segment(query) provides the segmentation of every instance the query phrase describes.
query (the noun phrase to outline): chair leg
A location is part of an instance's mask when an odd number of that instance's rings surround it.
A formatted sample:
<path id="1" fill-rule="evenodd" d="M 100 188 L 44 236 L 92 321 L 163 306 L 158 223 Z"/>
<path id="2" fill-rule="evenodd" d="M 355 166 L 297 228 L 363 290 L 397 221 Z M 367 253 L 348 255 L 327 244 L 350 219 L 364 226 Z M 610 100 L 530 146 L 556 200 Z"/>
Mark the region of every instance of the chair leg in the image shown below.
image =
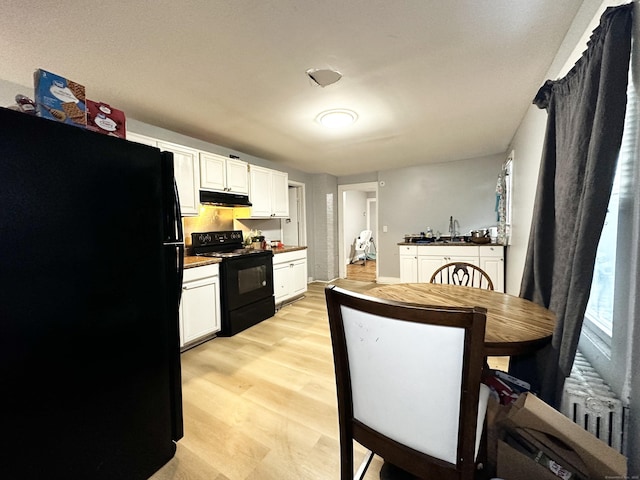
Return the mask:
<path id="1" fill-rule="evenodd" d="M 354 475 L 353 480 L 362 480 L 372 460 L 374 453 L 371 451 L 367 451 L 363 460 L 358 469 Z"/>

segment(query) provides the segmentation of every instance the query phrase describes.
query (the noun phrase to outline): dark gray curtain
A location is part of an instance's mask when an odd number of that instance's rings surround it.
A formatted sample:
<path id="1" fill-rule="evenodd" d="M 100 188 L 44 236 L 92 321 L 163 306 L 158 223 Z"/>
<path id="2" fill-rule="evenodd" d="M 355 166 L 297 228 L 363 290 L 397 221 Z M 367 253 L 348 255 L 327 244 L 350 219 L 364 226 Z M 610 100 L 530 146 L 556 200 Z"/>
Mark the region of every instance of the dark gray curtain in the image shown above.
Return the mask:
<path id="1" fill-rule="evenodd" d="M 633 3 L 619 7 L 609 7 L 602 16 L 599 27 L 593 32 L 586 51 L 566 77 L 556 81 L 547 81 L 533 101 L 536 105 L 547 110 L 548 118 L 528 248 L 521 287 L 520 296 L 535 301 L 556 313 L 557 323 L 551 344 L 533 359 L 513 359 L 512 372 L 528 378 L 538 385 L 542 398 L 552 405 L 558 406 L 565 377 L 569 375 L 574 360 L 592 280 L 596 251 L 610 196 L 623 129 L 626 104 L 626 91 L 630 53 Z"/>

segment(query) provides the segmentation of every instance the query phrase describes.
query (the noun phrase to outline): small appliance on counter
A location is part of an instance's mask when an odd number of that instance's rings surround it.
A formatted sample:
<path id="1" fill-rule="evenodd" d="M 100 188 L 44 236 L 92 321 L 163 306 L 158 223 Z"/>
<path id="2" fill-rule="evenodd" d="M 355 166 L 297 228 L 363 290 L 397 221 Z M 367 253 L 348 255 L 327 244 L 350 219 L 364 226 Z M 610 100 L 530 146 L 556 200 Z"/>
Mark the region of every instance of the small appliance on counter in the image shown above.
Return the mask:
<path id="1" fill-rule="evenodd" d="M 220 264 L 221 302 L 222 323 L 221 336 L 232 336 L 274 315 L 275 307 L 273 280 L 273 254 L 272 250 L 243 248 L 243 235 L 241 230 L 191 233 L 194 255 L 218 258 L 222 260 Z"/>

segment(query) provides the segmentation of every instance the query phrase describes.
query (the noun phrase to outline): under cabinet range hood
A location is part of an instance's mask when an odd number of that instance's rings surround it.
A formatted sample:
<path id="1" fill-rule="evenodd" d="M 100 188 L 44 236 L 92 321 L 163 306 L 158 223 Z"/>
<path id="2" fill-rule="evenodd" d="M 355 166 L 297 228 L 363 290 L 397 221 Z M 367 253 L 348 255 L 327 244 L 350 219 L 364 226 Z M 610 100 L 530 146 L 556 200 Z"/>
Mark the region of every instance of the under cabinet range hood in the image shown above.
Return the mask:
<path id="1" fill-rule="evenodd" d="M 248 207 L 252 206 L 247 195 L 224 192 L 219 192 L 200 190 L 200 203 L 203 204 L 213 205 L 227 207 Z"/>

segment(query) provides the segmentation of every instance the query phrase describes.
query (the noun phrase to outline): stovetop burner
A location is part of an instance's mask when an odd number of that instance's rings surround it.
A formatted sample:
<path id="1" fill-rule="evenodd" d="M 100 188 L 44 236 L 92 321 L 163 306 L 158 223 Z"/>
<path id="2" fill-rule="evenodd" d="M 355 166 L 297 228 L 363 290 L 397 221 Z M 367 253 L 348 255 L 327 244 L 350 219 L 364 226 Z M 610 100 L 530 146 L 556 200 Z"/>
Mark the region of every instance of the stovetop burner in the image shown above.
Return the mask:
<path id="1" fill-rule="evenodd" d="M 192 246 L 195 255 L 219 258 L 229 258 L 249 255 L 262 254 L 272 254 L 272 251 L 249 249 L 244 248 L 242 231 L 236 230 L 232 231 L 221 231 L 192 233 Z"/>
<path id="2" fill-rule="evenodd" d="M 242 256 L 263 253 L 263 250 L 247 249 L 239 249 L 229 252 L 208 252 L 196 253 L 197 256 L 201 256 L 221 258 L 226 258 Z"/>

